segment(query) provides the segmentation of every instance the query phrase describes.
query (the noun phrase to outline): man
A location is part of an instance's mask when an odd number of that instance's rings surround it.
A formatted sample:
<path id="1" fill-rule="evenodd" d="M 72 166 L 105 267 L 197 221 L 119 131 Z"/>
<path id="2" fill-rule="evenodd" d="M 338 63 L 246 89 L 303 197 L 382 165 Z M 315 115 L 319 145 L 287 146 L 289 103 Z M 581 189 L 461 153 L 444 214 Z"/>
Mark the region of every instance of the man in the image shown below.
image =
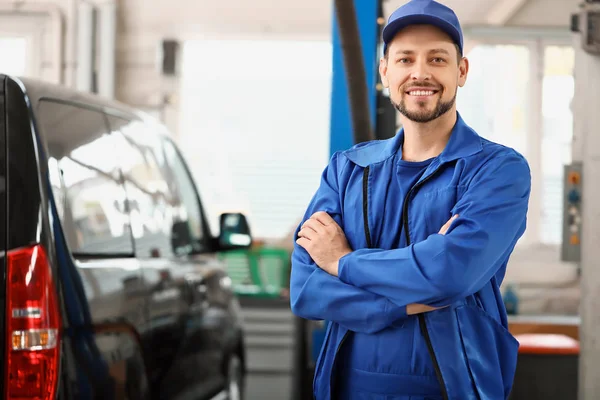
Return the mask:
<path id="1" fill-rule="evenodd" d="M 384 51 L 379 70 L 384 86 L 389 87 L 391 101 L 399 111 L 403 128 L 393 139 L 359 144 L 348 150 L 334 154 L 322 177 L 321 184 L 296 232 L 291 275 L 291 308 L 296 315 L 308 319 L 330 321 L 315 373 L 314 392 L 316 399 L 412 399 L 507 399 L 516 367 L 518 343 L 507 329 L 507 319 L 499 288 L 512 250 L 525 229 L 530 187 L 530 172 L 526 160 L 514 150 L 483 139 L 464 122 L 455 108 L 456 91 L 466 83 L 469 63 L 463 56 L 463 37 L 458 19 L 452 10 L 432 0 L 414 0 L 394 11 L 383 31 Z"/>

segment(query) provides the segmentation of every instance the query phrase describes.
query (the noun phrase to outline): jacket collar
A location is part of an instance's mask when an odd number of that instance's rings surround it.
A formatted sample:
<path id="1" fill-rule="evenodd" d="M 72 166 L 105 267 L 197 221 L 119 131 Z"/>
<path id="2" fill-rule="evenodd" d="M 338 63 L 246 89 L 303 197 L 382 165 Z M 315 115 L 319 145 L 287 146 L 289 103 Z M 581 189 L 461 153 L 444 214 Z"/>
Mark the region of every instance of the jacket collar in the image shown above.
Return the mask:
<path id="1" fill-rule="evenodd" d="M 438 158 L 440 164 L 448 162 L 475 154 L 481 151 L 483 147 L 482 138 L 471 128 L 465 123 L 459 113 L 457 113 L 457 120 L 452 132 L 449 140 L 445 148 Z M 402 128 L 394 137 L 386 140 L 370 142 L 358 145 L 344 152 L 347 158 L 358 166 L 365 167 L 372 164 L 382 162 L 391 157 L 398 152 L 404 139 L 404 131 Z"/>

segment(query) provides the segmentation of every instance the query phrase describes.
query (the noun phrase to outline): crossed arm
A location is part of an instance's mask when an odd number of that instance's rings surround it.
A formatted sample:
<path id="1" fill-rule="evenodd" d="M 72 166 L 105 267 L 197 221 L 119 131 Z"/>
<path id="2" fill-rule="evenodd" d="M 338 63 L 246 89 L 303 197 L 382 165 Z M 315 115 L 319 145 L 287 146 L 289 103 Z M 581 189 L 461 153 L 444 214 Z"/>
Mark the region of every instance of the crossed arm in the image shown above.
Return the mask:
<path id="1" fill-rule="evenodd" d="M 340 259 L 353 252 L 342 229 L 330 215 L 322 211 L 318 211 L 302 224 L 301 228 L 298 233 L 296 243 L 307 251 L 317 266 L 334 277 L 338 277 L 339 263 Z M 417 303 L 413 303 L 406 306 L 406 315 L 412 315 L 435 310 L 439 308 Z M 453 215 L 439 230 L 438 234 L 445 235 L 453 222 L 459 215 Z"/>
<path id="2" fill-rule="evenodd" d="M 303 224 L 297 230 L 297 239 L 292 257 L 291 303 L 294 313 L 305 318 L 330 320 L 357 332 L 376 332 L 411 314 L 426 312 L 449 304 L 481 289 L 496 273 L 525 229 L 525 219 L 530 188 L 529 168 L 523 159 L 514 153 L 494 159 L 483 167 L 453 211 L 459 218 L 450 220 L 438 233 L 405 248 L 392 250 L 372 249 L 350 250 L 342 229 L 335 157 L 324 173 L 320 188 L 310 204 Z"/>

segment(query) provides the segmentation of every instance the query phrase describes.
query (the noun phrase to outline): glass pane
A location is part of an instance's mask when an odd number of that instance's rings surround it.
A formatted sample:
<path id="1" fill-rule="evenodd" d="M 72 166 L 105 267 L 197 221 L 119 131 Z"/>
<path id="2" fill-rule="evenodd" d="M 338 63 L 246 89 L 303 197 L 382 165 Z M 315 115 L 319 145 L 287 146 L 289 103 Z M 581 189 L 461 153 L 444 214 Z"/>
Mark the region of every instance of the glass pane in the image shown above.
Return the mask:
<path id="1" fill-rule="evenodd" d="M 574 52 L 571 46 L 549 46 L 544 48 L 544 67 L 542 109 L 543 130 L 542 135 L 542 201 L 541 242 L 549 244 L 560 244 L 562 240 L 562 232 L 563 166 L 571 162 L 571 146 L 573 131 L 573 117 L 571 107 L 574 94 L 574 79 L 573 75 L 574 61 Z"/>
<path id="2" fill-rule="evenodd" d="M 138 121 L 131 121 L 121 127 L 119 131 L 112 131 L 118 143 L 118 157 L 122 172 L 128 200 L 132 231 L 135 242 L 136 255 L 140 257 L 168 257 L 171 252 L 171 245 L 170 241 L 172 222 L 171 196 L 168 191 L 168 186 L 163 176 L 158 163 L 159 161 L 153 147 L 147 144 L 153 135 L 145 129 L 144 125 Z M 149 136 L 139 141 L 144 135 Z"/>
<path id="3" fill-rule="evenodd" d="M 529 86 L 530 56 L 528 47 L 517 45 L 477 45 L 467 56 L 470 63 L 470 69 L 466 84 L 463 88 L 459 88 L 457 98 L 457 106 L 466 123 L 476 130 L 480 135 L 488 139 L 512 147 L 527 157 L 527 135 L 529 108 Z"/>
<path id="4" fill-rule="evenodd" d="M 48 166 L 51 184 L 58 210 L 67 241 L 72 252 L 90 254 L 129 255 L 133 253 L 128 217 L 125 211 L 125 192 L 120 180 L 116 157 L 115 142 L 108 133 L 103 115 L 97 112 L 69 105 L 43 101 L 40 106 L 38 116 L 48 142 L 50 153 Z"/>
<path id="5" fill-rule="evenodd" d="M 130 120 L 109 116 L 109 122 L 115 136 L 119 142 L 118 151 L 130 206 L 130 211 L 137 255 L 141 257 L 170 257 L 202 251 L 203 228 L 200 209 L 195 189 L 185 172 L 183 165 L 171 143 L 163 139 L 165 132 L 163 127 L 150 121 Z"/>

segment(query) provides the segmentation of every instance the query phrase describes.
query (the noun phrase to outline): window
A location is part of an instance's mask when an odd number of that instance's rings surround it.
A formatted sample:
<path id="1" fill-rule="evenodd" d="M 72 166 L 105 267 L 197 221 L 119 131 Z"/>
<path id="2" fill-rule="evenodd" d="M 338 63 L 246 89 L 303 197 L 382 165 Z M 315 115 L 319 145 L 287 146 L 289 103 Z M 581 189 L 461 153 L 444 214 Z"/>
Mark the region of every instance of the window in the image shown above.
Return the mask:
<path id="1" fill-rule="evenodd" d="M 466 85 L 458 90 L 457 101 L 457 106 L 466 123 L 472 127 L 482 136 L 492 141 L 506 145 L 515 149 L 527 157 L 528 117 L 530 112 L 529 99 L 529 74 L 530 56 L 528 46 L 518 45 L 478 45 L 470 51 L 467 56 L 470 62 L 470 68 Z M 498 60 L 510 60 L 510 62 L 498 62 Z"/>
<path id="2" fill-rule="evenodd" d="M 117 143 L 117 155 L 122 174 L 128 202 L 132 233 L 134 238 L 136 257 L 163 257 L 170 254 L 171 248 L 169 241 L 172 217 L 167 184 L 160 171 L 157 158 L 153 148 L 147 145 L 148 137 L 144 141 L 138 140 L 148 133 L 141 122 L 121 120 L 113 117 L 109 117 L 111 127 L 120 126 L 120 130 L 113 130 L 113 134 Z"/>
<path id="3" fill-rule="evenodd" d="M 538 38 L 515 44 L 478 44 L 468 55 L 471 65 L 467 83 L 459 92 L 457 100 L 458 107 L 468 123 L 483 136 L 495 141 L 515 148 L 529 160 L 532 176 L 532 189 L 529 206 L 528 227 L 524 237 L 528 243 L 541 243 L 549 245 L 559 245 L 562 241 L 563 176 L 565 164 L 571 163 L 571 144 L 573 132 L 573 116 L 571 106 L 574 94 L 574 51 L 567 41 L 549 43 Z"/>
<path id="4" fill-rule="evenodd" d="M 48 167 L 51 185 L 68 245 L 74 254 L 86 254 L 116 256 L 127 256 L 133 254 L 129 221 L 125 206 L 125 193 L 120 181 L 120 176 L 115 155 L 115 141 L 107 132 L 105 119 L 101 113 L 72 105 L 43 101 L 40 105 L 38 118 L 47 140 L 50 154 Z"/>
<path id="5" fill-rule="evenodd" d="M 131 221 L 137 257 L 167 257 L 187 254 L 201 250 L 202 228 L 200 211 L 195 191 L 186 182 L 182 182 L 181 171 L 182 165 L 177 163 L 175 150 L 169 142 L 163 142 L 153 126 L 137 120 L 126 120 L 110 116 L 109 120 L 118 142 L 118 153 L 127 195 L 129 201 Z"/>
<path id="6" fill-rule="evenodd" d="M 544 51 L 544 66 L 542 86 L 542 148 L 541 152 L 542 176 L 542 193 L 541 242 L 547 244 L 562 244 L 563 183 L 564 165 L 571 163 L 572 152 L 573 120 L 571 105 L 574 95 L 574 49 L 569 46 L 545 46 Z"/>
<path id="7" fill-rule="evenodd" d="M 203 204 L 210 218 L 212 231 L 219 231 L 218 215 L 224 212 L 244 212 L 249 218 L 254 236 L 267 239 L 282 237 L 295 228 L 319 184 L 321 174 L 329 159 L 329 140 L 332 46 L 329 41 L 243 40 L 202 40 L 185 42 L 182 53 L 181 106 L 181 119 L 177 142 L 200 188 L 210 186 L 210 190 L 202 194 Z M 244 60 L 244 68 L 238 68 L 237 59 Z M 294 60 L 285 63 L 285 68 L 281 68 L 281 60 Z M 226 60 L 218 64 L 213 60 Z"/>

